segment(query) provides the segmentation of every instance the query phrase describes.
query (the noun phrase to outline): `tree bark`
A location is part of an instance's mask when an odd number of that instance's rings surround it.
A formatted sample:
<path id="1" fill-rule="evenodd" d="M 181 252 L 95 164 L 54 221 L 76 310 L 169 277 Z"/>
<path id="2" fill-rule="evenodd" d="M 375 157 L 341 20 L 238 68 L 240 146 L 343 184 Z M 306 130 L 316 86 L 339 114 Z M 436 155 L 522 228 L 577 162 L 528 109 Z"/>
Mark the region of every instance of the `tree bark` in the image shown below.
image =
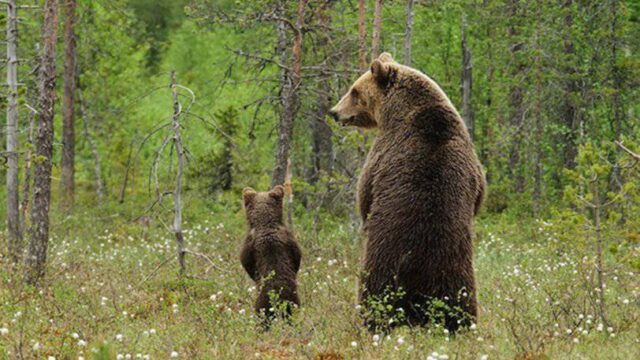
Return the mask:
<path id="1" fill-rule="evenodd" d="M 30 240 L 28 253 L 25 263 L 25 282 L 35 286 L 44 274 L 46 261 L 49 236 L 49 215 L 51 188 L 51 166 L 55 93 L 56 72 L 55 59 L 55 49 L 58 26 L 58 5 L 57 0 L 45 0 L 44 9 L 44 20 L 42 30 L 43 53 L 39 70 L 40 82 L 40 102 L 39 127 L 36 142 L 36 163 L 34 175 L 34 188 L 31 218 Z"/>
<path id="2" fill-rule="evenodd" d="M 291 71 L 286 78 L 282 96 L 284 101 L 282 114 L 280 120 L 276 160 L 272 178 L 272 187 L 276 185 L 283 185 L 285 181 L 290 148 L 291 144 L 295 117 L 299 108 L 299 88 L 301 84 L 302 49 L 304 17 L 307 0 L 299 0 L 298 4 L 297 15 L 294 32 L 294 39 L 292 49 L 292 62 Z"/>
<path id="3" fill-rule="evenodd" d="M 32 150 L 33 146 L 34 118 L 37 114 L 33 111 L 29 111 L 28 120 L 29 118 L 29 124 L 27 138 L 28 145 L 25 155 L 23 187 L 20 219 L 21 223 L 21 230 L 23 234 L 26 232 L 27 226 L 26 220 L 29 212 L 30 204 L 31 181 L 32 173 Z"/>
<path id="4" fill-rule="evenodd" d="M 573 17 L 572 12 L 573 0 L 567 0 L 563 5 L 565 13 L 564 20 L 565 31 L 564 38 L 564 49 L 565 61 L 567 65 L 564 70 L 566 78 L 563 83 L 564 93 L 562 107 L 561 111 L 564 122 L 565 130 L 564 136 L 563 161 L 564 167 L 572 169 L 576 165 L 575 160 L 577 153 L 577 137 L 579 128 L 581 125 L 581 121 L 578 107 L 575 100 L 578 92 L 578 84 L 575 78 L 576 70 L 573 58 L 575 54 L 575 50 L 571 35 L 571 29 L 573 25 Z"/>
<path id="5" fill-rule="evenodd" d="M 472 61 L 471 52 L 467 44 L 466 31 L 467 24 L 466 20 L 466 16 L 463 15 L 462 19 L 461 36 L 462 58 L 461 88 L 463 117 L 471 138 L 475 139 L 474 132 L 475 128 L 474 117 L 471 100 L 472 96 Z"/>
<path id="6" fill-rule="evenodd" d="M 524 91 L 518 80 L 523 76 L 525 65 L 518 59 L 519 53 L 523 48 L 523 44 L 518 37 L 519 33 L 518 26 L 512 22 L 519 20 L 519 0 L 510 0 L 508 4 L 509 15 L 511 23 L 508 29 L 508 35 L 511 41 L 511 53 L 513 61 L 512 75 L 511 78 L 512 83 L 509 96 L 511 112 L 510 117 L 510 126 L 513 136 L 509 153 L 508 166 L 509 173 L 514 180 L 514 192 L 519 193 L 523 193 L 525 186 L 525 180 L 523 175 L 521 166 L 522 161 L 520 152 L 523 139 L 524 105 L 523 107 Z"/>
<path id="7" fill-rule="evenodd" d="M 330 127 L 326 122 L 326 117 L 331 105 L 331 101 L 330 96 L 331 92 L 330 83 L 328 78 L 323 78 L 318 83 L 316 105 L 312 115 L 310 118 L 312 145 L 312 164 L 309 178 L 309 182 L 313 184 L 317 182 L 322 171 L 327 172 L 331 172 L 333 167 L 333 154 L 332 131 Z M 329 1 L 318 10 L 319 25 L 323 28 L 328 28 L 331 24 L 330 8 L 333 2 Z M 322 54 L 321 58 L 328 59 L 331 51 L 327 46 L 329 43 L 329 34 L 318 34 L 317 47 Z M 331 67 L 333 64 L 325 64 Z"/>
<path id="8" fill-rule="evenodd" d="M 377 59 L 380 54 L 380 43 L 382 20 L 382 14 L 383 0 L 375 0 L 374 5 L 373 32 L 372 30 L 372 47 L 371 52 L 372 60 Z"/>
<path id="9" fill-rule="evenodd" d="M 540 217 L 542 206 L 542 170 L 543 148 L 542 140 L 543 140 L 542 108 L 543 95 L 542 82 L 543 73 L 541 56 L 542 52 L 542 44 L 541 40 L 542 32 L 541 25 L 539 22 L 537 25 L 535 37 L 537 50 L 537 54 L 535 58 L 535 67 L 536 71 L 535 80 L 535 137 L 536 148 L 534 178 L 533 201 L 533 214 L 536 218 Z M 537 18 L 540 19 L 543 5 L 541 0 L 537 0 Z"/>
<path id="10" fill-rule="evenodd" d="M 621 71 L 617 63 L 617 56 L 620 38 L 618 35 L 618 25 L 619 17 L 618 0 L 610 0 L 610 7 L 609 12 L 612 18 L 610 32 L 610 41 L 611 51 L 609 60 L 610 74 L 610 82 L 612 90 L 611 117 L 611 126 L 613 130 L 614 141 L 620 142 L 622 133 L 622 127 L 624 120 L 624 105 L 621 100 L 622 82 L 623 81 Z M 623 185 L 622 175 L 617 161 L 613 168 L 611 179 L 612 189 L 619 191 Z M 616 148 L 618 154 L 620 150 Z M 623 213 L 623 218 L 626 216 Z"/>
<path id="11" fill-rule="evenodd" d="M 176 150 L 176 154 L 178 158 L 178 165 L 176 177 L 176 186 L 173 194 L 174 202 L 174 219 L 172 229 L 176 237 L 178 252 L 179 272 L 182 277 L 186 271 L 185 256 L 184 238 L 182 230 L 182 212 L 181 201 L 182 179 L 184 168 L 184 152 L 181 139 L 180 128 L 181 106 L 179 102 L 176 83 L 175 71 L 171 71 L 171 85 L 173 100 L 173 115 L 172 119 L 173 135 L 173 140 Z"/>
<path id="12" fill-rule="evenodd" d="M 405 39 L 404 40 L 404 64 L 407 66 L 411 66 L 412 62 L 412 39 L 413 25 L 413 21 L 414 11 L 413 13 L 414 0 L 407 0 L 406 9 Z"/>
<path id="13" fill-rule="evenodd" d="M 86 111 L 85 104 L 82 94 L 81 87 L 77 87 L 81 119 L 82 118 L 83 123 L 83 136 L 89 144 L 94 163 L 93 170 L 95 180 L 96 192 L 99 204 L 102 204 L 106 193 L 104 181 L 101 172 L 101 161 L 100 154 L 97 148 L 94 137 L 89 128 L 89 116 Z"/>
<path id="14" fill-rule="evenodd" d="M 360 68 L 363 70 L 368 67 L 367 56 L 366 42 L 367 38 L 366 25 L 366 4 L 365 0 L 359 0 L 358 5 L 358 17 L 359 51 L 359 60 Z"/>
<path id="15" fill-rule="evenodd" d="M 17 7 L 16 0 L 10 0 L 6 2 L 7 12 L 7 35 L 6 39 L 7 59 L 7 78 L 8 92 L 7 97 L 8 103 L 7 107 L 6 140 L 7 171 L 6 175 L 7 197 L 7 248 L 10 261 L 16 263 L 20 262 L 22 250 L 22 235 L 20 226 L 19 205 L 19 171 L 18 164 L 19 160 L 18 151 L 18 86 L 17 69 L 18 65 L 17 52 Z"/>
<path id="16" fill-rule="evenodd" d="M 74 112 L 76 84 L 76 51 L 75 22 L 76 0 L 64 0 L 64 12 L 65 16 L 64 33 L 64 44 L 65 48 L 64 61 L 64 90 L 62 114 L 63 119 L 62 134 L 61 173 L 60 185 L 61 193 L 60 204 L 62 209 L 71 209 L 74 203 L 75 143 Z"/>
<path id="17" fill-rule="evenodd" d="M 490 155 L 489 143 L 488 139 L 491 139 L 493 134 L 493 130 L 488 121 L 482 120 L 479 125 L 481 135 L 478 139 L 479 153 L 481 163 L 486 164 L 488 163 L 490 158 L 495 157 Z M 487 41 L 486 46 L 485 55 L 488 61 L 488 68 L 486 71 L 487 84 L 494 84 L 494 76 L 493 45 L 491 41 Z M 486 111 L 492 110 L 493 98 L 492 86 L 486 86 L 486 90 L 484 104 Z M 495 30 L 491 21 L 485 21 L 485 35 L 488 39 L 492 39 Z M 489 4 L 489 0 L 483 0 L 482 7 L 484 16 L 489 17 L 489 14 L 487 10 Z M 491 183 L 493 174 L 490 170 L 490 167 L 487 167 L 486 179 L 487 183 Z"/>

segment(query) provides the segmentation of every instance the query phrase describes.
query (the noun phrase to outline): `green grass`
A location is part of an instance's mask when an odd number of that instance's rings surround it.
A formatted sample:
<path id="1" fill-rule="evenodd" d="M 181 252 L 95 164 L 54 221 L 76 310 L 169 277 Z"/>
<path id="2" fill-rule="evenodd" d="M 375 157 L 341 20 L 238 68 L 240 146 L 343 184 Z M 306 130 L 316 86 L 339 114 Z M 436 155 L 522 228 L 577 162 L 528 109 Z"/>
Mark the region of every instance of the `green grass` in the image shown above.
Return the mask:
<path id="1" fill-rule="evenodd" d="M 508 216 L 486 215 L 477 221 L 476 262 L 480 309 L 479 323 L 472 329 L 450 337 L 440 326 L 411 329 L 403 326 L 386 335 L 369 334 L 363 327 L 355 304 L 359 253 L 358 234 L 345 219 L 332 220 L 322 215 L 317 236 L 311 232 L 314 215 L 301 213 L 295 220 L 297 237 L 305 253 L 299 279 L 302 308 L 295 313 L 292 325 L 276 323 L 270 332 L 261 332 L 251 307 L 257 291 L 239 263 L 238 254 L 244 231 L 244 220 L 237 204 L 209 214 L 202 207 L 199 220 L 185 224 L 188 249 L 208 257 L 187 255 L 188 277 L 179 280 L 173 236 L 158 223 L 147 230 L 143 225 L 89 212 L 65 218 L 54 226 L 44 286 L 40 289 L 25 288 L 5 264 L 0 269 L 0 329 L 0 358 L 66 358 L 106 359 L 148 356 L 153 359 L 168 359 L 174 351 L 180 359 L 391 359 L 559 359 L 578 358 L 601 359 L 631 359 L 640 357 L 639 273 L 608 252 L 606 259 L 606 326 L 601 319 L 595 302 L 593 257 L 589 247 L 577 247 L 557 240 L 555 225 L 532 220 L 513 220 Z"/>

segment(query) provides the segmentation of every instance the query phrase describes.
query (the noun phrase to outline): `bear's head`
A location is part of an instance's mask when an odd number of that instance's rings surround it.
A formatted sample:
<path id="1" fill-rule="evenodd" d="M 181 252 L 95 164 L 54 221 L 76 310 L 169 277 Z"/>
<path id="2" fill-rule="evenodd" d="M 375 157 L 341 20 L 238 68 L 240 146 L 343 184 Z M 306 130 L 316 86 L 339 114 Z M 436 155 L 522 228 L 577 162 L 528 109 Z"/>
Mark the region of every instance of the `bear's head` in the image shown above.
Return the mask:
<path id="1" fill-rule="evenodd" d="M 243 201 L 247 220 L 249 224 L 250 228 L 280 226 L 283 222 L 283 206 L 284 188 L 280 184 L 267 192 L 257 192 L 251 188 L 247 188 L 243 189 Z"/>
<path id="2" fill-rule="evenodd" d="M 349 90 L 335 106 L 329 112 L 332 117 L 343 126 L 349 125 L 367 128 L 375 127 L 379 125 L 380 114 L 385 90 L 393 80 L 399 70 L 399 66 L 393 59 L 390 54 L 385 52 L 372 62 L 370 69 L 356 80 Z"/>

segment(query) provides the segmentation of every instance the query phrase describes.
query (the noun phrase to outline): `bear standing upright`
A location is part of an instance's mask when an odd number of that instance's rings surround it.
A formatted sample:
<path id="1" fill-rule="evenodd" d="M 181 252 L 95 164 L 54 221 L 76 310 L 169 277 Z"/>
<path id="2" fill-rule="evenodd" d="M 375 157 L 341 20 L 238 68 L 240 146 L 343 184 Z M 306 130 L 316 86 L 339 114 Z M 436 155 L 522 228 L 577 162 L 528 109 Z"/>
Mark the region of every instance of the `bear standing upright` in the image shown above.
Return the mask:
<path id="1" fill-rule="evenodd" d="M 284 190 L 282 186 L 278 185 L 268 192 L 257 192 L 250 188 L 245 188 L 242 193 L 248 226 L 248 230 L 240 257 L 242 265 L 251 278 L 258 284 L 259 293 L 255 303 L 255 312 L 264 317 L 266 327 L 277 314 L 287 318 L 291 313 L 292 307 L 300 304 L 297 292 L 296 276 L 300 267 L 301 257 L 301 251 L 292 234 L 283 223 L 283 202 Z"/>
<path id="2" fill-rule="evenodd" d="M 330 113 L 340 124 L 378 129 L 378 135 L 369 153 L 358 184 L 358 203 L 367 240 L 365 251 L 360 297 L 370 329 L 388 324 L 391 317 L 410 325 L 423 325 L 430 321 L 443 321 L 450 332 L 474 322 L 477 316 L 476 289 L 473 262 L 473 220 L 483 200 L 485 180 L 468 131 L 460 116 L 446 95 L 434 81 L 415 69 L 396 63 L 388 53 L 384 53 L 372 62 L 371 69 L 360 77 Z M 380 314 L 380 301 L 393 306 L 393 313 Z"/>

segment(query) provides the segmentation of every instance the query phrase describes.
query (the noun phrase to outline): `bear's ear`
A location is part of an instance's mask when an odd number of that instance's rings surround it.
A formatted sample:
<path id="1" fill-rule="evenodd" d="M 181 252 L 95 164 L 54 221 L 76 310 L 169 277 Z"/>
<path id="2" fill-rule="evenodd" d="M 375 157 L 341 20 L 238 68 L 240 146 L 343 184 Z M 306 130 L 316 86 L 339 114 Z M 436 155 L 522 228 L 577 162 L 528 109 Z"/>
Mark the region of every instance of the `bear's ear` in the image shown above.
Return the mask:
<path id="1" fill-rule="evenodd" d="M 276 185 L 269 193 L 270 196 L 278 200 L 282 199 L 284 196 L 284 187 L 281 185 Z"/>
<path id="2" fill-rule="evenodd" d="M 388 84 L 390 77 L 390 65 L 386 64 L 382 62 L 378 59 L 377 59 L 372 62 L 371 67 L 371 72 L 374 78 L 379 85 L 384 86 Z"/>
<path id="3" fill-rule="evenodd" d="M 245 188 L 244 188 L 242 192 L 244 205 L 246 207 L 252 203 L 255 198 L 257 194 L 255 190 L 249 187 Z"/>
<path id="4" fill-rule="evenodd" d="M 395 62 L 395 61 L 390 53 L 386 52 L 383 52 L 383 53 L 379 55 L 378 60 L 379 60 L 384 63 L 387 62 Z"/>

